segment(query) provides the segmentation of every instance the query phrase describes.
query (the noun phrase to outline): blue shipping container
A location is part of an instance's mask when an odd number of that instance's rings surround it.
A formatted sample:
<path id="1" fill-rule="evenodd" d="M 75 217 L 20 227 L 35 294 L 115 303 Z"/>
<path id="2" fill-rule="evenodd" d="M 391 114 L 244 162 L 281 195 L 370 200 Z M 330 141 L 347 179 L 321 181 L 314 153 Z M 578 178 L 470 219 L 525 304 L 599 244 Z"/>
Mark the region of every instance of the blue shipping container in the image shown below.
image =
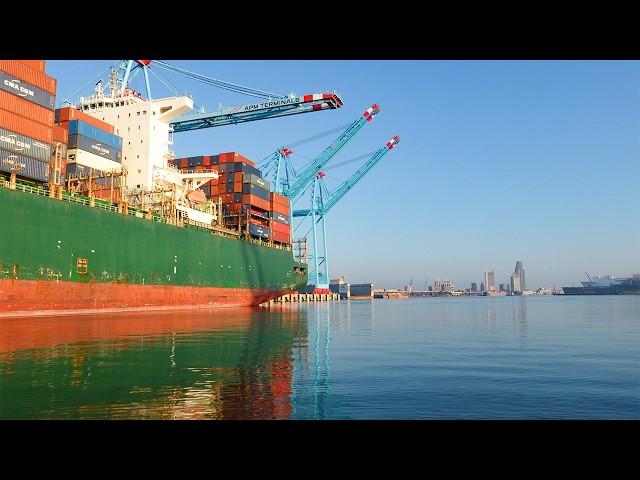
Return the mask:
<path id="1" fill-rule="evenodd" d="M 269 238 L 269 229 L 265 227 L 251 223 L 249 223 L 249 230 L 251 235 L 258 236 L 264 238 Z"/>
<path id="2" fill-rule="evenodd" d="M 79 134 L 84 136 L 107 144 L 119 150 L 122 150 L 122 138 L 118 136 L 100 129 L 80 120 L 73 120 L 69 122 L 69 134 Z"/>

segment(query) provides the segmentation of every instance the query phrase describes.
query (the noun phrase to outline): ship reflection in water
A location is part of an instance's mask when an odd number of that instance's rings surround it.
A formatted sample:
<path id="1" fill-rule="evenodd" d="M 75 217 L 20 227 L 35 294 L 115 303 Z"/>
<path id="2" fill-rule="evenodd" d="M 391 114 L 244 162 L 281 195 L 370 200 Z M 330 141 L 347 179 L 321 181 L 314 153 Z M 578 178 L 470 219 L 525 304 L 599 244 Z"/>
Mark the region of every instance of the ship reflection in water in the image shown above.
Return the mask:
<path id="1" fill-rule="evenodd" d="M 287 419 L 292 413 L 293 356 L 304 357 L 307 343 L 307 312 L 294 310 L 271 311 L 247 308 L 209 312 L 195 312 L 3 319 L 0 334 L 0 419 L 87 419 L 100 418 L 123 419 Z"/>

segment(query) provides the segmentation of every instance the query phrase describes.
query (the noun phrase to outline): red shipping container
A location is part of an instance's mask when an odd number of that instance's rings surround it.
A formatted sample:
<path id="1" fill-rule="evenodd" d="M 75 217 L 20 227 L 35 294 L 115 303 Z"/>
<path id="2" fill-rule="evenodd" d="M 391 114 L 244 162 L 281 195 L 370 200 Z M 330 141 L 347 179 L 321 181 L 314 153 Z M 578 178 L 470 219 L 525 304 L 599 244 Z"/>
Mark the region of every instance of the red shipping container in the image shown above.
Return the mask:
<path id="1" fill-rule="evenodd" d="M 218 185 L 211 185 L 211 195 L 218 195 L 219 193 Z"/>
<path id="2" fill-rule="evenodd" d="M 274 221 L 271 228 L 273 231 L 283 233 L 290 235 L 290 226 L 277 222 Z"/>
<path id="3" fill-rule="evenodd" d="M 66 145 L 68 144 L 68 130 L 60 126 L 54 124 L 53 129 L 53 140 L 62 143 Z"/>
<path id="4" fill-rule="evenodd" d="M 224 204 L 228 204 L 233 203 L 233 193 L 226 193 L 219 196 L 223 197 L 222 198 Z"/>
<path id="5" fill-rule="evenodd" d="M 271 230 L 271 239 L 275 242 L 287 244 L 291 243 L 290 242 L 290 235 L 288 234 L 283 233 Z"/>
<path id="6" fill-rule="evenodd" d="M 43 107 L 37 104 L 0 89 L 0 109 L 11 112 L 20 116 L 37 122 L 46 126 L 53 127 L 54 123 L 54 112 Z"/>
<path id="7" fill-rule="evenodd" d="M 0 110 L 0 127 L 5 129 L 48 144 L 51 144 L 53 140 L 52 136 L 53 132 L 53 126 L 49 127 L 35 121 L 20 116 L 4 110 Z"/>
<path id="8" fill-rule="evenodd" d="M 263 226 L 264 227 L 269 228 L 269 221 L 265 219 L 261 219 L 256 217 L 251 216 L 249 221 L 254 224 L 257 225 Z"/>
<path id="9" fill-rule="evenodd" d="M 63 124 L 72 120 L 79 120 L 83 121 L 109 133 L 114 134 L 114 126 L 91 116 L 81 111 L 71 107 L 65 107 L 56 110 L 56 117 L 59 124 Z"/>
<path id="10" fill-rule="evenodd" d="M 265 210 L 269 210 L 269 206 L 270 206 L 268 201 L 254 195 L 249 194 L 245 194 L 242 196 L 243 200 L 243 204 L 248 205 L 257 206 L 255 207 L 261 208 Z"/>
<path id="11" fill-rule="evenodd" d="M 17 60 L 20 62 L 28 66 L 33 69 L 43 72 L 45 71 L 45 60 Z"/>
<path id="12" fill-rule="evenodd" d="M 188 160 L 189 159 L 183 158 L 179 160 L 179 168 L 182 169 L 187 169 L 188 167 Z"/>
<path id="13" fill-rule="evenodd" d="M 289 216 L 290 214 L 290 208 L 275 203 L 271 203 L 270 206 L 270 210 L 276 213 L 280 213 L 280 214 Z"/>
<path id="14" fill-rule="evenodd" d="M 0 60 L 0 71 L 10 75 L 17 79 L 22 80 L 51 94 L 56 95 L 56 79 L 40 71 L 34 69 L 17 60 Z"/>
<path id="15" fill-rule="evenodd" d="M 222 184 L 226 183 L 226 179 L 227 175 L 226 173 L 223 173 L 219 175 L 218 179 L 218 183 L 221 184 L 222 182 Z"/>
<path id="16" fill-rule="evenodd" d="M 211 166 L 211 157 L 209 156 L 203 156 L 203 166 L 207 167 Z"/>
<path id="17" fill-rule="evenodd" d="M 274 192 L 270 192 L 270 202 L 278 204 L 289 208 L 290 204 L 289 198 Z"/>

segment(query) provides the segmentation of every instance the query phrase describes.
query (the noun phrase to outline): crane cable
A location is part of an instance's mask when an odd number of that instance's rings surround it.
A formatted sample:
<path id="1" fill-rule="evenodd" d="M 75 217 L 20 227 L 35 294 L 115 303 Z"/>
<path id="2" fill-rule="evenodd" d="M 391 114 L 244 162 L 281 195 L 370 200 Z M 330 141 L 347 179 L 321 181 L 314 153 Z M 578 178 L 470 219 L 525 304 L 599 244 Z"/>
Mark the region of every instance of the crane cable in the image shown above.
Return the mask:
<path id="1" fill-rule="evenodd" d="M 172 72 L 201 82 L 210 85 L 223 89 L 256 97 L 265 99 L 280 98 L 285 98 L 285 96 L 283 95 L 256 89 L 220 80 L 177 67 L 162 61 L 157 60 L 153 62 L 160 67 Z"/>

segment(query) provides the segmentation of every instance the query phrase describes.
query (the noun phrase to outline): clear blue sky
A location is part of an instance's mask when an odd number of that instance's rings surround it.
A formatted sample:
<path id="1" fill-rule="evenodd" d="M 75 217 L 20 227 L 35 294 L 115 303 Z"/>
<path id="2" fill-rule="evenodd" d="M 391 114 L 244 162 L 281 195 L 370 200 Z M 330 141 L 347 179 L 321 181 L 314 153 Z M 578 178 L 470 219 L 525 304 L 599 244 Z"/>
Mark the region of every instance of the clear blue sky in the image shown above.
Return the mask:
<path id="1" fill-rule="evenodd" d="M 496 284 L 507 282 L 517 260 L 523 260 L 530 289 L 584 280 L 584 272 L 623 275 L 640 272 L 640 62 L 597 61 L 168 61 L 176 65 L 217 78 L 273 92 L 304 94 L 336 89 L 344 99 L 343 109 L 177 134 L 174 147 L 178 157 L 235 150 L 258 162 L 276 147 L 352 121 L 374 102 L 381 104 L 381 114 L 333 159 L 334 164 L 376 149 L 395 133 L 401 137 L 401 144 L 386 156 L 327 216 L 332 277 L 342 274 L 353 283 L 371 281 L 378 287 L 402 287 L 414 278 L 414 287 L 423 288 L 426 275 L 431 285 L 436 275 L 449 278 L 461 289 L 482 281 L 484 270 L 495 270 Z M 58 79 L 58 100 L 64 99 L 115 61 L 48 61 L 47 72 Z M 212 108 L 251 103 L 251 98 L 208 87 L 176 76 L 165 76 L 192 95 L 196 104 Z M 299 147 L 297 161 L 303 163 L 320 153 L 333 138 Z M 328 182 L 331 188 L 357 168 L 358 163 L 329 171 Z M 152 83 L 152 94 L 163 96 L 169 92 L 156 81 Z"/>

